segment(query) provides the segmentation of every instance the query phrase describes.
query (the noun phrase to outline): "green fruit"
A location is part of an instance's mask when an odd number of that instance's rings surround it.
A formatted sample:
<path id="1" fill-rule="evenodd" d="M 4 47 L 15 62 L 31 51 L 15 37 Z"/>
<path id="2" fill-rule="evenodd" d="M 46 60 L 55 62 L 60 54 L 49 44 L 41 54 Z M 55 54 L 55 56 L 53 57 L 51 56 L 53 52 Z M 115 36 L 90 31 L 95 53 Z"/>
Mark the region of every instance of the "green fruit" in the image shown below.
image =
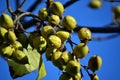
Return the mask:
<path id="1" fill-rule="evenodd" d="M 53 13 L 50 17 L 49 15 L 48 22 L 51 24 L 58 25 L 60 23 L 60 19 L 58 15 L 53 15 Z"/>
<path id="2" fill-rule="evenodd" d="M 90 4 L 89 2 L 89 7 L 95 9 L 100 8 L 102 6 L 102 2 L 99 0 L 91 0 Z"/>
<path id="3" fill-rule="evenodd" d="M 31 46 L 33 47 L 33 41 L 35 37 L 39 35 L 38 33 L 29 33 L 28 35 L 28 39 Z"/>
<path id="4" fill-rule="evenodd" d="M 66 65 L 71 59 L 72 61 L 72 54 L 70 52 L 64 51 L 66 52 L 63 52 L 60 58 L 62 64 Z"/>
<path id="5" fill-rule="evenodd" d="M 0 18 L 0 25 L 5 28 L 8 29 L 13 28 L 14 27 L 14 23 L 11 17 L 7 14 L 3 13 Z"/>
<path id="6" fill-rule="evenodd" d="M 26 55 L 23 51 L 19 50 L 15 50 L 12 55 L 12 59 L 16 62 L 21 64 L 25 64 L 28 63 L 28 59 Z"/>
<path id="7" fill-rule="evenodd" d="M 77 75 L 80 71 L 80 69 L 81 67 L 79 62 L 74 60 L 70 60 L 72 61 L 69 61 L 66 67 L 66 72 L 69 74 L 73 76 Z"/>
<path id="8" fill-rule="evenodd" d="M 92 36 L 91 38 L 91 31 L 87 28 L 81 28 L 78 33 L 79 38 L 81 41 L 84 40 L 91 40 Z"/>
<path id="9" fill-rule="evenodd" d="M 48 13 L 46 8 L 43 8 L 39 10 L 38 14 L 41 20 L 47 20 L 48 14 Z"/>
<path id="10" fill-rule="evenodd" d="M 66 31 L 57 31 L 56 34 L 61 40 L 62 42 L 70 38 L 70 33 Z"/>
<path id="11" fill-rule="evenodd" d="M 64 13 L 64 8 L 61 2 L 55 2 L 53 3 L 51 8 L 53 13 L 61 17 L 62 17 L 63 11 Z"/>
<path id="12" fill-rule="evenodd" d="M 95 56 L 97 55 L 93 56 L 89 59 L 89 60 L 88 64 L 89 68 L 93 71 L 99 70 L 100 69 L 102 64 L 102 60 L 100 56 Z"/>
<path id="13" fill-rule="evenodd" d="M 17 49 L 22 49 L 22 45 L 19 41 L 15 41 L 13 45 L 14 48 Z"/>
<path id="14" fill-rule="evenodd" d="M 93 80 L 99 80 L 98 74 L 97 76 L 96 74 L 93 78 Z"/>
<path id="15" fill-rule="evenodd" d="M 47 60 L 51 60 L 53 54 L 57 49 L 50 47 L 48 47 L 46 51 L 46 58 Z"/>
<path id="16" fill-rule="evenodd" d="M 120 17 L 120 6 L 116 6 L 118 7 L 113 8 L 114 15 L 116 19 Z"/>
<path id="17" fill-rule="evenodd" d="M 74 80 L 81 80 L 81 75 L 82 74 L 78 73 L 72 77 L 74 77 Z"/>
<path id="18" fill-rule="evenodd" d="M 47 43 L 47 42 L 43 36 L 38 36 L 34 38 L 33 41 L 33 47 L 37 49 L 39 51 L 37 52 L 42 52 L 46 49 Z"/>
<path id="19" fill-rule="evenodd" d="M 8 46 L 6 46 L 2 48 L 2 54 L 3 56 L 10 57 L 12 54 L 14 50 L 14 48 L 10 45 Z"/>
<path id="20" fill-rule="evenodd" d="M 78 58 L 82 59 L 86 56 L 89 51 L 87 44 L 86 46 L 85 43 L 81 43 L 77 45 L 76 45 L 73 50 L 74 55 Z"/>
<path id="21" fill-rule="evenodd" d="M 55 35 L 51 35 L 50 37 L 49 35 L 48 42 L 48 46 L 51 46 L 55 48 L 60 48 L 62 43 L 60 38 L 59 37 Z"/>
<path id="22" fill-rule="evenodd" d="M 44 26 L 41 31 L 42 36 L 46 39 L 48 39 L 49 36 L 55 34 L 55 31 L 53 27 L 51 26 Z"/>
<path id="23" fill-rule="evenodd" d="M 0 27 L 0 38 L 4 38 L 6 33 L 8 32 L 7 29 L 6 29 L 2 27 Z"/>
<path id="24" fill-rule="evenodd" d="M 77 23 L 74 17 L 67 15 L 69 16 L 65 16 L 62 22 L 62 26 L 66 28 L 67 30 L 71 31 L 77 27 Z"/>
<path id="25" fill-rule="evenodd" d="M 24 47 L 26 48 L 28 45 L 28 40 L 27 36 L 23 33 L 18 33 L 17 36 L 18 39 L 17 39 L 23 46 Z"/>
<path id="26" fill-rule="evenodd" d="M 7 36 L 8 40 L 12 43 L 14 43 L 17 39 L 17 38 L 14 32 L 12 31 L 8 31 Z"/>
<path id="27" fill-rule="evenodd" d="M 68 73 L 64 73 L 60 76 L 59 80 L 73 80 L 72 75 L 71 77 Z"/>

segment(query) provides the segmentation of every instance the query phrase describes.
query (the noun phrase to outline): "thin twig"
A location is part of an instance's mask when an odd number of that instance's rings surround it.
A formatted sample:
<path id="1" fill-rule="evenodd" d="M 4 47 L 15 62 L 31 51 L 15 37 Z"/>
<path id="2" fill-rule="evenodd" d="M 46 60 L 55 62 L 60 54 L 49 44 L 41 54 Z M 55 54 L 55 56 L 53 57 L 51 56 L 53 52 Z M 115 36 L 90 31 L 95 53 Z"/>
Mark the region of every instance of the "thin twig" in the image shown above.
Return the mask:
<path id="1" fill-rule="evenodd" d="M 14 24 L 16 24 L 16 22 L 22 18 L 22 17 L 27 16 L 35 17 L 38 21 L 39 20 L 41 19 L 37 16 L 29 12 L 25 12 L 23 13 L 17 17 L 14 21 Z"/>
<path id="2" fill-rule="evenodd" d="M 79 0 L 72 0 L 68 1 L 68 2 L 64 4 L 64 8 L 66 8 L 78 1 L 81 1 Z"/>
<path id="3" fill-rule="evenodd" d="M 7 6 L 8 11 L 13 15 L 14 15 L 14 13 L 10 6 L 10 4 L 9 0 L 6 0 Z"/>
<path id="4" fill-rule="evenodd" d="M 23 1 L 18 7 L 18 9 L 21 9 L 26 1 L 27 0 L 23 0 Z"/>
<path id="5" fill-rule="evenodd" d="M 14 1 L 16 2 L 15 5 L 16 3 L 16 7 L 17 9 L 20 3 L 19 0 Z"/>
<path id="6" fill-rule="evenodd" d="M 32 7 L 29 7 L 27 11 L 29 12 L 33 12 L 38 5 L 41 5 L 39 4 L 43 1 L 41 0 L 37 0 L 30 6 Z"/>

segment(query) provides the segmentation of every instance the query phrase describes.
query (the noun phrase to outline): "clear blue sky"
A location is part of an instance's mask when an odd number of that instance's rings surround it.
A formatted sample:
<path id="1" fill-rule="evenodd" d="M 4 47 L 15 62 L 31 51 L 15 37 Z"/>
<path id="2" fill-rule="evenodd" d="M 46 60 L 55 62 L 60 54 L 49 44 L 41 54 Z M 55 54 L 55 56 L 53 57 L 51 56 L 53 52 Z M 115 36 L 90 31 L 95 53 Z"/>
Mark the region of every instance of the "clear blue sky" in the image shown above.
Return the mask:
<path id="1" fill-rule="evenodd" d="M 88 59 L 93 55 L 97 55 L 101 56 L 103 60 L 103 64 L 101 68 L 97 73 L 100 78 L 100 80 L 120 80 L 119 73 L 120 75 L 120 63 L 119 65 L 120 57 L 120 35 L 119 37 L 107 40 L 101 41 L 90 41 L 88 45 L 90 49 L 90 53 L 84 58 L 86 59 L 79 61 L 83 64 L 86 64 L 87 66 Z M 109 2 L 104 2 L 102 7 L 101 8 L 97 10 L 93 10 L 88 7 L 87 7 L 89 0 L 81 0 L 79 1 L 67 8 L 66 7 L 66 12 L 62 15 L 69 15 L 74 16 L 77 21 L 78 24 L 84 26 L 95 26 L 100 27 L 109 24 L 112 20 L 111 7 L 109 6 L 111 6 Z M 47 76 L 41 80 L 58 80 L 59 77 L 61 73 L 61 71 L 57 68 L 50 62 L 46 61 L 46 59 L 44 59 L 45 65 L 47 72 Z M 10 76 L 8 67 L 7 62 L 0 57 L 0 80 L 12 80 L 12 78 Z M 19 78 L 15 79 L 16 80 L 35 80 L 35 79 L 37 75 L 36 71 L 35 71 L 31 73 Z M 6 8 L 5 0 L 1 0 L 0 5 L 0 15 Z M 25 10 L 30 7 L 28 6 L 35 0 L 27 0 L 27 1 L 23 9 Z M 73 34 L 72 37 L 74 42 L 79 43 L 81 43 L 80 42 L 77 35 Z M 43 4 L 38 7 L 34 12 L 34 14 L 37 14 L 39 9 L 43 7 L 45 7 L 45 3 L 43 1 Z M 94 34 L 93 32 L 93 37 L 100 37 L 109 35 L 111 34 Z M 83 80 L 89 80 L 89 78 L 85 71 Z M 54 0 L 56 1 L 60 1 L 63 3 L 64 3 L 68 0 Z M 14 9 L 14 0 L 10 0 L 13 7 Z M 69 46 L 68 49 L 69 50 L 70 50 Z M 30 28 L 29 30 L 31 30 Z"/>

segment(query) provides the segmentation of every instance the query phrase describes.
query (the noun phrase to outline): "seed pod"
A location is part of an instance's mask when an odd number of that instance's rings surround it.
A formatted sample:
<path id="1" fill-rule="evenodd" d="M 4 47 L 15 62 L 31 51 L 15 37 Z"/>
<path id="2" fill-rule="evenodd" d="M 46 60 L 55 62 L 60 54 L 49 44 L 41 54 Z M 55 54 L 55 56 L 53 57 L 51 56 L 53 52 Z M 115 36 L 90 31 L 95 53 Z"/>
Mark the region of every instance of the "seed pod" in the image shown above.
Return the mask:
<path id="1" fill-rule="evenodd" d="M 0 38 L 4 39 L 2 38 L 4 38 L 6 33 L 8 32 L 7 29 L 6 29 L 2 27 L 0 27 Z"/>
<path id="2" fill-rule="evenodd" d="M 76 74 L 80 72 L 80 67 L 81 69 L 80 63 L 74 60 L 70 60 L 72 61 L 69 61 L 66 67 L 66 72 L 71 75 L 73 76 L 78 75 Z"/>
<path id="3" fill-rule="evenodd" d="M 67 30 L 71 31 L 77 27 L 77 23 L 74 17 L 67 15 L 69 16 L 65 16 L 62 22 L 62 26 L 66 28 Z"/>
<path id="4" fill-rule="evenodd" d="M 54 52 L 56 52 L 57 49 L 56 49 L 52 47 L 48 47 L 46 51 L 46 59 L 51 61 L 52 56 Z"/>
<path id="5" fill-rule="evenodd" d="M 57 31 L 56 34 L 61 40 L 62 42 L 70 38 L 70 33 L 66 31 Z"/>
<path id="6" fill-rule="evenodd" d="M 87 28 L 81 28 L 78 33 L 79 38 L 81 41 L 86 40 L 91 40 L 91 31 Z"/>
<path id="7" fill-rule="evenodd" d="M 28 38 L 30 44 L 33 48 L 33 41 L 35 37 L 39 35 L 38 33 L 29 33 Z"/>
<path id="8" fill-rule="evenodd" d="M 22 49 L 22 45 L 19 41 L 15 41 L 13 45 L 14 48 L 17 49 Z"/>
<path id="9" fill-rule="evenodd" d="M 81 75 L 82 74 L 78 73 L 72 77 L 74 77 L 74 80 L 81 80 Z"/>
<path id="10" fill-rule="evenodd" d="M 102 64 L 102 60 L 100 56 L 95 56 L 97 55 L 93 56 L 89 59 L 89 60 L 88 64 L 89 68 L 93 71 L 99 70 L 100 69 Z"/>
<path id="11" fill-rule="evenodd" d="M 64 13 L 64 8 L 61 2 L 55 2 L 53 3 L 51 9 L 52 7 L 52 12 L 57 15 L 61 17 L 62 17 L 63 11 Z"/>
<path id="12" fill-rule="evenodd" d="M 99 78 L 97 74 L 95 74 L 92 80 L 99 80 Z"/>
<path id="13" fill-rule="evenodd" d="M 11 17 L 7 14 L 3 13 L 0 18 L 0 25 L 5 28 L 8 29 L 13 28 L 14 27 L 14 23 Z"/>
<path id="14" fill-rule="evenodd" d="M 57 51 L 53 53 L 52 58 L 52 63 L 61 70 L 65 70 L 66 66 L 61 63 L 60 61 L 60 57 L 62 53 L 63 52 Z"/>
<path id="15" fill-rule="evenodd" d="M 17 39 L 23 46 L 24 47 L 26 48 L 28 45 L 28 40 L 27 36 L 23 33 L 18 33 L 17 36 L 18 39 Z"/>
<path id="16" fill-rule="evenodd" d="M 53 27 L 51 26 L 44 26 L 41 31 L 42 36 L 46 39 L 48 39 L 49 36 L 55 34 L 55 31 Z"/>
<path id="17" fill-rule="evenodd" d="M 19 50 L 15 50 L 12 55 L 12 59 L 16 62 L 22 64 L 27 64 L 28 63 L 28 59 L 26 55 L 23 51 Z"/>
<path id="18" fill-rule="evenodd" d="M 33 41 L 33 47 L 37 49 L 39 51 L 37 52 L 42 52 L 46 49 L 47 43 L 44 37 L 42 36 L 38 36 L 34 38 Z"/>
<path id="19" fill-rule="evenodd" d="M 113 8 L 114 15 L 115 19 L 119 18 L 120 16 L 120 6 L 117 6 Z"/>
<path id="20" fill-rule="evenodd" d="M 48 13 L 46 8 L 43 8 L 39 10 L 38 14 L 41 20 L 47 20 L 48 14 Z"/>
<path id="21" fill-rule="evenodd" d="M 71 59 L 72 61 L 72 55 L 70 54 L 71 53 L 66 51 L 62 53 L 60 59 L 61 63 L 65 65 L 67 65 L 67 64 Z"/>
<path id="22" fill-rule="evenodd" d="M 87 44 L 86 46 L 85 43 L 81 43 L 77 45 L 76 45 L 73 50 L 74 55 L 78 58 L 82 59 L 86 56 L 89 51 Z"/>
<path id="23" fill-rule="evenodd" d="M 55 48 L 60 48 L 62 43 L 60 38 L 59 37 L 55 35 L 51 35 L 50 37 L 49 35 L 48 42 L 48 46 L 51 46 Z"/>
<path id="24" fill-rule="evenodd" d="M 14 48 L 10 45 L 8 46 L 6 46 L 2 48 L 2 54 L 3 56 L 10 57 L 12 54 L 14 50 Z"/>
<path id="25" fill-rule="evenodd" d="M 89 2 L 89 7 L 95 9 L 97 9 L 101 7 L 102 6 L 102 2 L 99 0 L 91 0 L 90 4 Z"/>
<path id="26" fill-rule="evenodd" d="M 60 23 L 60 19 L 58 15 L 53 15 L 53 14 L 48 18 L 48 22 L 51 24 L 58 25 Z"/>
<path id="27" fill-rule="evenodd" d="M 14 43 L 17 39 L 17 38 L 14 32 L 12 31 L 8 31 L 7 35 L 8 39 L 11 43 Z"/>
<path id="28" fill-rule="evenodd" d="M 66 72 L 64 73 L 60 76 L 59 80 L 73 80 L 72 76 L 71 76 L 67 73 Z"/>

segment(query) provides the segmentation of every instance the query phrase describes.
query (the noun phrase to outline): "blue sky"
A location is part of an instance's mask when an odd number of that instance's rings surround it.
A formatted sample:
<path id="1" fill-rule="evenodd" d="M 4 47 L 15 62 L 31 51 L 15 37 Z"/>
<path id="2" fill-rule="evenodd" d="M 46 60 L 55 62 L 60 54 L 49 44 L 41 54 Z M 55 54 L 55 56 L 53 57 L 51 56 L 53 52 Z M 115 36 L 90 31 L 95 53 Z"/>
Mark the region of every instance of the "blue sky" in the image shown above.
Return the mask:
<path id="1" fill-rule="evenodd" d="M 120 72 L 120 63 L 119 65 L 120 57 L 120 40 L 120 36 L 112 39 L 101 41 L 93 41 L 89 42 L 88 47 L 89 45 L 90 52 L 85 58 L 85 59 L 79 61 L 83 64 L 87 65 L 89 58 L 93 55 L 97 55 L 101 56 L 103 60 L 103 64 L 101 68 L 97 73 L 100 79 L 101 80 L 120 80 L 119 74 Z M 109 2 L 103 2 L 103 4 L 101 8 L 97 10 L 90 9 L 87 5 L 88 5 L 89 1 L 90 0 L 81 0 L 79 1 L 67 8 L 66 9 L 65 13 L 62 15 L 70 15 L 74 17 L 79 25 L 84 26 L 102 27 L 108 24 L 112 21 L 111 5 Z M 43 56 L 45 65 L 47 72 L 47 76 L 41 80 L 58 80 L 59 77 L 61 73 L 61 71 L 57 68 L 50 62 L 45 60 L 44 54 Z M 12 80 L 12 78 L 10 76 L 8 67 L 7 62 L 0 57 L 0 79 L 3 80 Z M 36 71 L 33 72 L 24 76 L 20 78 L 14 79 L 17 80 L 35 80 L 35 79 L 37 75 Z M 0 5 L 1 6 L 0 11 L 0 15 L 6 8 L 5 0 L 1 0 Z M 27 0 L 25 6 L 24 4 L 23 10 L 25 10 L 30 7 L 29 6 L 34 0 L 31 1 Z M 72 34 L 72 40 L 77 43 L 80 43 L 80 40 L 79 42 L 78 37 L 76 34 Z M 111 35 L 112 34 L 107 34 L 101 33 L 103 34 L 98 34 L 92 33 L 93 35 L 93 37 L 99 37 Z M 34 14 L 37 14 L 39 9 L 43 7 L 45 7 L 45 3 L 43 1 L 43 4 L 37 7 L 37 8 L 34 12 Z M 86 72 L 82 73 L 84 74 L 83 80 L 89 80 L 89 78 Z M 56 0 L 54 1 L 59 1 L 63 3 L 64 3 L 68 0 Z M 11 3 L 14 9 L 14 5 L 12 1 Z M 66 49 L 70 50 L 69 44 L 68 46 L 67 44 L 68 48 Z M 28 30 L 32 30 L 34 28 L 32 28 Z"/>

